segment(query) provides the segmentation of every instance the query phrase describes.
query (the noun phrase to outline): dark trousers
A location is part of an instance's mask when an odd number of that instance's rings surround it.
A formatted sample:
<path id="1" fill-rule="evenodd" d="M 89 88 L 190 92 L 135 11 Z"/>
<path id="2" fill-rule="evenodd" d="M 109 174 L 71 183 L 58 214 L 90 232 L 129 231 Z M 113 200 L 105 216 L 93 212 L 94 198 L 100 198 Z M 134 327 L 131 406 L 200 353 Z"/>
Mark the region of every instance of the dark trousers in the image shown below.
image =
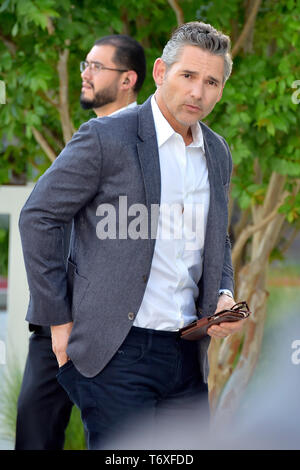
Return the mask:
<path id="1" fill-rule="evenodd" d="M 69 420 L 73 404 L 65 391 L 58 383 L 56 377 L 58 370 L 58 366 L 56 358 L 52 350 L 51 337 L 44 333 L 42 327 L 39 333 L 33 333 L 30 338 L 28 355 L 24 372 L 20 394 L 18 400 L 16 431 L 16 439 L 15 446 L 16 450 L 58 450 L 63 449 L 65 434 L 65 430 Z"/>
<path id="2" fill-rule="evenodd" d="M 88 433 L 88 449 L 137 448 L 155 448 L 155 446 L 166 448 L 181 445 L 189 449 L 188 430 L 196 430 L 208 425 L 209 410 L 208 401 L 208 388 L 200 374 L 197 356 L 196 343 L 180 339 L 177 333 L 159 331 L 133 327 L 122 345 L 107 366 L 96 377 L 88 378 L 79 373 L 70 360 L 60 368 L 57 376 L 58 380 L 68 393 L 71 399 L 80 409 L 83 422 Z"/>

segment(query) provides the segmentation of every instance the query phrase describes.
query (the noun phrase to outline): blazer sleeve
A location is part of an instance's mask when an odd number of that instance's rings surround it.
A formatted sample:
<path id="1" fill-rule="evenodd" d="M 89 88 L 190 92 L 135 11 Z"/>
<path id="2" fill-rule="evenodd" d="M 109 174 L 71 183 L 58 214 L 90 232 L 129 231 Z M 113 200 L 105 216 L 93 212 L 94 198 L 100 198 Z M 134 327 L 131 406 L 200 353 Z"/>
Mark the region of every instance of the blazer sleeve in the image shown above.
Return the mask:
<path id="1" fill-rule="evenodd" d="M 234 296 L 234 273 L 232 264 L 231 249 L 231 244 L 229 235 L 227 232 L 225 242 L 224 258 L 222 274 L 220 289 L 227 289 L 231 291 Z M 228 169 L 228 178 L 226 186 L 227 190 L 226 195 L 227 205 L 229 200 L 229 194 L 230 180 L 231 178 L 233 165 L 232 164 L 232 157 L 227 143 L 224 138 L 222 138 L 224 143 L 227 155 Z"/>
<path id="2" fill-rule="evenodd" d="M 38 181 L 23 208 L 20 215 L 19 224 L 25 265 L 30 293 L 30 301 L 26 320 L 37 325 L 55 325 L 62 324 L 72 321 L 71 309 L 67 293 L 67 280 L 64 256 L 63 229 L 64 225 L 70 222 L 78 211 L 90 201 L 97 193 L 100 182 L 102 154 L 100 141 L 96 126 L 95 120 L 83 124 L 51 166 Z"/>

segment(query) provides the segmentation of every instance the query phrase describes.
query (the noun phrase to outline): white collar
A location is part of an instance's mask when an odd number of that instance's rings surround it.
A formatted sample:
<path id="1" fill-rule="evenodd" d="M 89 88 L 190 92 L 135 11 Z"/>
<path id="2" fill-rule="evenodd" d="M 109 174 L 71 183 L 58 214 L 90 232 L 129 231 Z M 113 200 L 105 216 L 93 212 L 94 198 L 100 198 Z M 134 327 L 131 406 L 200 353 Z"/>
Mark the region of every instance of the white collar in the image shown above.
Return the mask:
<path id="1" fill-rule="evenodd" d="M 158 145 L 160 148 L 172 135 L 176 134 L 176 132 L 163 115 L 157 103 L 154 94 L 151 99 L 151 103 L 153 116 L 155 125 Z M 191 130 L 193 138 L 193 142 L 187 147 L 200 147 L 204 152 L 204 146 L 203 135 L 201 127 L 198 121 L 195 124 L 191 126 Z"/>
<path id="2" fill-rule="evenodd" d="M 126 106 L 119 109 L 108 115 L 108 116 L 112 116 L 127 109 L 135 107 L 137 104 L 136 100 L 135 102 L 133 102 Z"/>

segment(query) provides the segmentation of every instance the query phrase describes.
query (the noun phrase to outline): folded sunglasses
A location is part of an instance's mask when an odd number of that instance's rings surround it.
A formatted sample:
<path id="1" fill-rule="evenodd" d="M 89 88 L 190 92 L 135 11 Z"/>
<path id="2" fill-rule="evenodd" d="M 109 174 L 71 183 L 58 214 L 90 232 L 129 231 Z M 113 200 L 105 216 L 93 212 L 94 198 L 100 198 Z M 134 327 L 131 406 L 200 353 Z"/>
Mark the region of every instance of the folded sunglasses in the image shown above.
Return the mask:
<path id="1" fill-rule="evenodd" d="M 234 322 L 243 319 L 247 318 L 251 313 L 247 304 L 245 301 L 237 302 L 232 308 L 222 310 L 218 312 L 211 316 L 202 318 L 184 327 L 179 330 L 180 337 L 187 340 L 198 340 L 207 334 L 207 330 L 210 326 L 219 324 L 225 322 Z"/>

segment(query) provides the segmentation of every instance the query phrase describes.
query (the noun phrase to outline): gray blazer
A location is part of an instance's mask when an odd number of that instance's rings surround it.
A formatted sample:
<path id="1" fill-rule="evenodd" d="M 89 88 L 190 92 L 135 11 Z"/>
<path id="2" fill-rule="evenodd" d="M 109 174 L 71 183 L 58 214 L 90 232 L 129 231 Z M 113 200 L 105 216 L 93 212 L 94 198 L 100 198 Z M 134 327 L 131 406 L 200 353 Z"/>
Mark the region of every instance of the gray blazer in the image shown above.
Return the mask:
<path id="1" fill-rule="evenodd" d="M 83 124 L 52 165 L 38 181 L 21 212 L 19 224 L 30 293 L 30 301 L 26 320 L 32 324 L 48 326 L 74 322 L 67 351 L 74 364 L 83 375 L 91 377 L 99 373 L 113 356 L 129 332 L 142 301 L 150 271 L 155 242 L 153 238 L 135 240 L 131 238 L 99 239 L 96 234 L 96 227 L 99 220 L 97 209 L 100 204 L 109 203 L 116 208 L 117 231 L 119 227 L 119 195 L 126 195 L 128 207 L 136 203 L 145 204 L 151 214 L 151 204 L 159 204 L 161 191 L 159 155 L 150 98 L 144 104 L 112 117 L 93 119 Z M 199 285 L 199 297 L 196 304 L 200 316 L 208 316 L 216 310 L 219 288 L 233 289 L 233 277 L 230 242 L 227 233 L 227 213 L 228 189 L 232 168 L 231 155 L 225 140 L 201 123 L 204 139 L 210 186 L 210 203 L 204 249 L 203 273 Z M 73 219 L 74 225 L 71 239 L 67 273 L 63 256 L 63 226 Z M 199 356 L 202 373 L 206 382 L 208 373 L 207 349 L 209 344 L 209 336 L 199 342 Z"/>

